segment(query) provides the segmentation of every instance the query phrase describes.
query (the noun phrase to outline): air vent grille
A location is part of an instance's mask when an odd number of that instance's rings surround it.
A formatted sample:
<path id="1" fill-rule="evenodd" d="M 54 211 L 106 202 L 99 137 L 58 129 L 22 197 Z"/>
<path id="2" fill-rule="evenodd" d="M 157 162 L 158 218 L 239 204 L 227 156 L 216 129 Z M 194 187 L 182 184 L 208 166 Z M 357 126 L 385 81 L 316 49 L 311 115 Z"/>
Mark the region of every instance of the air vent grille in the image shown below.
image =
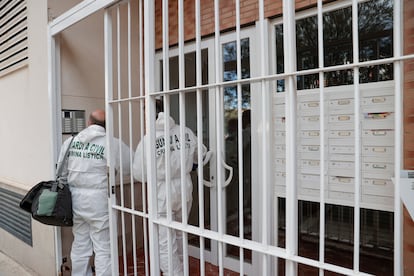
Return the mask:
<path id="1" fill-rule="evenodd" d="M 23 66 L 27 65 L 28 57 L 27 9 L 27 5 L 26 0 L 9 0 L 0 2 L 0 76 L 4 75 Z"/>
<path id="2" fill-rule="evenodd" d="M 0 187 L 0 227 L 30 245 L 32 245 L 32 236 L 31 215 L 19 207 L 19 204 L 23 196 Z"/>

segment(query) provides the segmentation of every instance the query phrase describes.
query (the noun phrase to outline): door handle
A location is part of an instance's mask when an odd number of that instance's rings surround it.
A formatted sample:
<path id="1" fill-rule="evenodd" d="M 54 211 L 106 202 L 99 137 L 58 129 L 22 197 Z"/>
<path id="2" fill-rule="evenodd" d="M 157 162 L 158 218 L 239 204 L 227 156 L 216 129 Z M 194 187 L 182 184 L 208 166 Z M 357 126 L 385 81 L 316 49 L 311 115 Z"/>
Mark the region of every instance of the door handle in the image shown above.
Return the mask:
<path id="1" fill-rule="evenodd" d="M 225 181 L 223 187 L 224 188 L 229 185 L 233 177 L 233 167 L 232 167 L 225 163 L 224 159 L 222 159 L 222 163 L 223 167 L 229 171 L 229 175 L 228 177 Z"/>
<path id="2" fill-rule="evenodd" d="M 230 184 L 232 180 L 233 176 L 233 167 L 229 166 L 226 162 L 225 164 L 224 158 L 221 158 L 221 161 L 222 165 L 225 169 L 229 171 L 229 175 L 227 179 L 225 181 L 223 187 L 224 188 Z M 208 152 L 207 153 L 205 158 L 203 161 L 203 166 L 205 166 L 210 160 L 213 153 L 210 151 Z M 203 180 L 204 187 L 205 186 L 210 188 L 216 186 L 209 181 L 204 179 Z"/>
<path id="3" fill-rule="evenodd" d="M 213 152 L 212 151 L 208 151 L 205 155 L 204 159 L 203 160 L 203 167 L 209 162 L 213 154 Z M 203 185 L 210 188 L 214 187 L 215 185 L 210 182 L 210 181 L 203 179 Z"/>

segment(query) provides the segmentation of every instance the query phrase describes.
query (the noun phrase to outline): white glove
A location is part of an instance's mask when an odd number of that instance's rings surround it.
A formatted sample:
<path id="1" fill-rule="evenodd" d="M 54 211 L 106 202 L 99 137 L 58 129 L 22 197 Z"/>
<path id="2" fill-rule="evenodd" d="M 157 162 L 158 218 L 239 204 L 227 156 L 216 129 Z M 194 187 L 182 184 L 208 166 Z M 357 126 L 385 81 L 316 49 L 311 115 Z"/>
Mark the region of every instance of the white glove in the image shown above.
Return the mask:
<path id="1" fill-rule="evenodd" d="M 211 158 L 213 153 L 211 152 L 213 151 L 208 151 L 204 156 L 203 162 L 203 166 L 204 166 L 209 162 Z"/>

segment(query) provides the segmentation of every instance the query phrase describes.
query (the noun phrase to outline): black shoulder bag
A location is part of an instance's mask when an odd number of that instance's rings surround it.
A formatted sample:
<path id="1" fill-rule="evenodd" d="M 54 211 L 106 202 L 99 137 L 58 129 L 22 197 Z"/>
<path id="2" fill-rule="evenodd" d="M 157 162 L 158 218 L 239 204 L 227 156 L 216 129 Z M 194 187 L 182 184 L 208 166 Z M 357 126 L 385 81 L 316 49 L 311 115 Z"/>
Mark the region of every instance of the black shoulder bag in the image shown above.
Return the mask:
<path id="1" fill-rule="evenodd" d="M 21 201 L 20 206 L 22 209 L 32 214 L 32 218 L 44 224 L 56 226 L 73 226 L 73 218 L 71 193 L 66 179 L 61 176 L 63 168 L 67 160 L 69 151 L 74 137 L 72 139 L 66 151 L 63 159 L 57 171 L 55 180 L 43 181 L 32 187 Z"/>

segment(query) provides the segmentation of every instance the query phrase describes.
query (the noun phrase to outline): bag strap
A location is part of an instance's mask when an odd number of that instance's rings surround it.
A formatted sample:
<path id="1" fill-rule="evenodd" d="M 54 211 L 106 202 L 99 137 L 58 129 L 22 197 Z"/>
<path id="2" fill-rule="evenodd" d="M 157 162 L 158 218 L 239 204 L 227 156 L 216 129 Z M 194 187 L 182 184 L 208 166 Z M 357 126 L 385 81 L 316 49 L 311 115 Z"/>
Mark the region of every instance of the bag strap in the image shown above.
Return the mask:
<path id="1" fill-rule="evenodd" d="M 75 136 L 72 136 L 72 138 L 67 149 L 66 150 L 64 157 L 61 163 L 60 164 L 59 168 L 57 169 L 56 178 L 57 179 L 61 177 L 61 174 L 64 166 L 67 160 L 69 151 L 72 143 L 74 139 Z"/>

